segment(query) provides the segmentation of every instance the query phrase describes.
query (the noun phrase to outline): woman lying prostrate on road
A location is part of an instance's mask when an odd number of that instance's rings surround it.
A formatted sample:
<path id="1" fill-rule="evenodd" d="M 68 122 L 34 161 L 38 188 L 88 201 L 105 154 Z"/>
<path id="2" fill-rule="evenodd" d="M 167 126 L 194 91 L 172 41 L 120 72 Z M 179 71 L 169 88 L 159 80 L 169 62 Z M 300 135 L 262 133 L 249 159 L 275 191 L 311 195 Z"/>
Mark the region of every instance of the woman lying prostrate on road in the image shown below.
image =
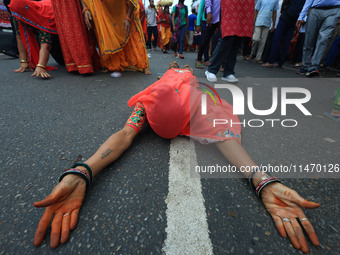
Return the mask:
<path id="1" fill-rule="evenodd" d="M 241 128 L 237 126 L 223 126 L 212 129 L 212 117 L 226 119 L 226 117 L 232 119 L 234 123 L 239 121 L 238 117 L 232 114 L 232 107 L 225 100 L 220 101 L 221 105 L 217 108 L 212 98 L 207 98 L 207 109 L 210 117 L 201 114 L 201 93 L 197 79 L 193 76 L 191 67 L 187 66 L 180 70 L 176 62 L 170 64 L 169 69 L 162 78 L 141 92 L 134 96 L 128 101 L 128 105 L 136 107 L 126 124 L 121 130 L 114 134 L 84 163 L 77 163 L 61 175 L 59 182 L 48 197 L 41 201 L 34 203 L 34 207 L 47 207 L 40 221 L 34 240 L 34 245 L 38 246 L 42 243 L 50 221 L 54 217 L 51 226 L 51 239 L 50 244 L 52 248 L 56 248 L 60 243 L 66 243 L 69 237 L 70 230 L 74 230 L 76 226 L 79 212 L 85 196 L 86 190 L 93 181 L 94 176 L 117 159 L 129 148 L 137 134 L 141 131 L 143 125 L 147 120 L 153 130 L 162 137 L 168 139 L 181 135 L 188 136 L 204 144 L 215 143 L 227 160 L 239 169 L 243 166 L 247 166 L 251 169 L 244 174 L 272 217 L 278 230 L 282 237 L 288 236 L 296 249 L 300 249 L 304 252 L 310 251 L 303 232 L 303 228 L 314 245 L 319 246 L 319 240 L 310 222 L 304 213 L 302 208 L 318 208 L 320 204 L 308 201 L 300 196 L 297 192 L 281 184 L 279 180 L 261 171 L 240 144 L 240 136 Z"/>

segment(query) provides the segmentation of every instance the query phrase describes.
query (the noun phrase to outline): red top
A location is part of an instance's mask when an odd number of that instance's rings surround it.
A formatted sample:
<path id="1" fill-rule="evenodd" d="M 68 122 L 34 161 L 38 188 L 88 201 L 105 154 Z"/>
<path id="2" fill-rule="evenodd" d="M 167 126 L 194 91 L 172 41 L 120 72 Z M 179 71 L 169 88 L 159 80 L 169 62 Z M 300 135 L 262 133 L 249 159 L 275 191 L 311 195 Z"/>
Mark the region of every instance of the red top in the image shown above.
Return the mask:
<path id="1" fill-rule="evenodd" d="M 57 34 L 57 30 L 54 18 L 54 14 L 52 9 L 51 0 L 36 1 L 26 0 L 12 0 L 9 7 L 12 13 L 15 17 L 23 22 L 40 30 L 53 34 Z"/>
<path id="2" fill-rule="evenodd" d="M 35 68 L 39 61 L 39 45 L 37 41 L 33 31 L 30 29 L 28 29 L 22 24 L 25 23 L 28 25 L 49 33 L 57 34 L 57 30 L 51 3 L 51 0 L 36 1 L 26 0 L 12 0 L 9 6 L 13 16 L 23 22 L 19 22 L 19 29 L 21 38 L 27 51 L 30 68 L 36 69 Z M 45 68 L 48 70 L 56 69 L 56 68 L 48 66 Z"/>
<path id="3" fill-rule="evenodd" d="M 234 36 L 234 35 L 242 37 L 252 37 L 253 32 L 255 9 L 255 4 L 254 0 L 221 0 L 221 22 L 222 38 L 228 36 Z"/>
<path id="4" fill-rule="evenodd" d="M 162 12 L 160 16 L 159 17 L 160 20 L 165 20 L 163 19 L 167 20 L 164 22 L 159 23 L 161 24 L 161 26 L 166 28 L 170 27 L 169 21 L 170 23 L 170 17 L 169 15 Z"/>
<path id="5" fill-rule="evenodd" d="M 236 140 L 240 142 L 241 126 L 235 124 L 231 126 L 231 122 L 235 123 L 239 123 L 239 119 L 237 115 L 233 115 L 233 110 L 232 106 L 222 99 L 221 102 L 216 98 L 207 97 L 207 115 L 201 115 L 201 102 L 202 92 L 199 88 L 198 80 L 191 73 L 188 69 L 176 69 L 174 68 L 167 71 L 162 78 L 142 91 L 132 97 L 128 102 L 128 106 L 132 107 L 138 102 L 142 103 L 145 110 L 148 122 L 153 130 L 160 136 L 167 139 L 173 138 L 179 135 L 191 136 L 194 139 L 200 138 L 201 143 L 208 143 L 209 139 L 216 141 L 222 141 L 230 139 Z M 228 123 L 214 127 L 213 123 L 214 119 L 227 119 Z"/>

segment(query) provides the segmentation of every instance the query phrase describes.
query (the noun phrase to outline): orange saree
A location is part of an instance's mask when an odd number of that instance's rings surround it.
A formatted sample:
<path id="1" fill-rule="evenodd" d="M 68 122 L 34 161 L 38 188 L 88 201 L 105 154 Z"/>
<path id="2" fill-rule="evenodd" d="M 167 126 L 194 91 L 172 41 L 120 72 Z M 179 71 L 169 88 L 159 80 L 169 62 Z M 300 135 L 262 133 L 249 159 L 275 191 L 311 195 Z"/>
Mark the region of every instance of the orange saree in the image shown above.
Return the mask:
<path id="1" fill-rule="evenodd" d="M 120 0 L 113 1 L 107 0 L 83 0 L 91 12 L 95 28 L 95 32 L 100 52 L 101 65 L 111 71 L 124 71 L 125 69 L 142 70 L 149 67 L 149 62 L 146 50 L 144 37 L 139 15 L 139 7 L 138 0 L 128 0 L 130 1 Z M 133 4 L 134 8 L 131 25 L 131 32 L 129 36 L 126 35 L 122 25 L 126 15 L 129 3 Z"/>

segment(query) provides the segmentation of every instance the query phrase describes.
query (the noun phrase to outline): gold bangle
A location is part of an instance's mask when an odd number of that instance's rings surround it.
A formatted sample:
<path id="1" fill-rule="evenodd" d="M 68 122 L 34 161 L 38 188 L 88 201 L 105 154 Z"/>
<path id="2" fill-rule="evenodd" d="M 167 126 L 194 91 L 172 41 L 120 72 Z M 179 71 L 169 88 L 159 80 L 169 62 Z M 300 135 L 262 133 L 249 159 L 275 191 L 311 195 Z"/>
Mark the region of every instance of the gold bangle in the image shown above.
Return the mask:
<path id="1" fill-rule="evenodd" d="M 44 69 L 46 69 L 46 66 L 41 64 L 37 64 L 36 67 L 40 67 Z"/>
<path id="2" fill-rule="evenodd" d="M 20 62 L 23 63 L 29 63 L 27 60 L 21 59 Z"/>

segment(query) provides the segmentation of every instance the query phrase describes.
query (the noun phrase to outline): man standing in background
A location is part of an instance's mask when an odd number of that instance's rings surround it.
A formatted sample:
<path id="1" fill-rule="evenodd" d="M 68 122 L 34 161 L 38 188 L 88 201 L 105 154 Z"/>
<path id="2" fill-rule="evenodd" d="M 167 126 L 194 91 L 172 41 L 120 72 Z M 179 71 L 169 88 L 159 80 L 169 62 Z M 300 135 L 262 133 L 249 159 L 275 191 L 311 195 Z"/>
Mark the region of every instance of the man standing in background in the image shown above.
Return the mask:
<path id="1" fill-rule="evenodd" d="M 192 50 L 192 46 L 194 37 L 194 31 L 196 27 L 196 23 L 197 19 L 196 10 L 194 9 L 192 9 L 192 14 L 188 16 L 189 24 L 188 28 L 189 30 L 187 36 L 187 42 L 188 46 L 187 50 L 188 52 Z"/>
<path id="2" fill-rule="evenodd" d="M 278 0 L 258 0 L 255 7 L 255 26 L 253 35 L 252 50 L 250 58 L 249 56 L 250 61 L 256 55 L 255 61 L 259 63 L 262 63 L 261 59 L 262 55 L 268 35 L 269 31 L 274 32 L 277 13 L 278 7 L 279 9 L 279 4 Z"/>
<path id="3" fill-rule="evenodd" d="M 147 26 L 148 40 L 147 45 L 150 50 L 151 48 L 151 44 L 152 34 L 154 37 L 154 39 L 152 43 L 153 45 L 154 50 L 156 50 L 158 37 L 157 23 L 156 19 L 157 13 L 154 3 L 154 0 L 150 0 L 150 4 L 146 10 L 145 12 L 147 20 Z"/>
<path id="4" fill-rule="evenodd" d="M 224 64 L 224 70 L 222 80 L 229 82 L 238 82 L 238 79 L 234 75 L 234 70 L 236 63 L 238 49 L 241 43 L 242 39 L 241 37 L 251 37 L 253 33 L 254 16 L 255 14 L 254 10 L 255 6 L 254 0 L 221 0 L 221 30 L 222 38 L 220 38 L 212 57 L 212 59 L 207 71 L 205 72 L 207 80 L 211 82 L 216 82 L 217 78 L 216 76 L 223 62 Z"/>
<path id="5" fill-rule="evenodd" d="M 304 18 L 310 9 L 307 20 L 302 60 L 303 68 L 297 74 L 304 74 L 308 77 L 318 76 L 319 72 L 318 69 L 322 58 L 328 45 L 330 39 L 334 31 L 340 15 L 340 0 L 307 0 L 299 16 L 296 26 L 300 28 Z"/>

